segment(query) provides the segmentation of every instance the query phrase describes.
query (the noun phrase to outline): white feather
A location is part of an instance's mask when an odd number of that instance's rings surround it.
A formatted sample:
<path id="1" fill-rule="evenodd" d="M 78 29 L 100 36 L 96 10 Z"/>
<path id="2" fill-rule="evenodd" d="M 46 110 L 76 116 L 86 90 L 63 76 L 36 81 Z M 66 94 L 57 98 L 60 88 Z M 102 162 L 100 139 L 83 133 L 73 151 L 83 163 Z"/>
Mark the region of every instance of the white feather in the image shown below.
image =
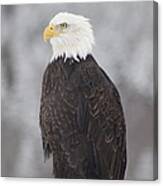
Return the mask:
<path id="1" fill-rule="evenodd" d="M 63 33 L 56 37 L 50 39 L 50 42 L 52 46 L 53 52 L 53 54 L 51 60 L 56 59 L 61 56 L 65 56 L 65 60 L 70 57 L 73 57 L 77 62 L 78 60 L 77 56 L 84 59 L 85 59 L 88 53 L 89 55 L 92 51 L 92 47 L 94 44 L 94 37 L 92 27 L 88 19 L 82 16 L 68 13 L 59 13 L 50 21 L 50 25 L 51 24 L 57 25 L 63 23 L 67 23 L 69 26 Z"/>

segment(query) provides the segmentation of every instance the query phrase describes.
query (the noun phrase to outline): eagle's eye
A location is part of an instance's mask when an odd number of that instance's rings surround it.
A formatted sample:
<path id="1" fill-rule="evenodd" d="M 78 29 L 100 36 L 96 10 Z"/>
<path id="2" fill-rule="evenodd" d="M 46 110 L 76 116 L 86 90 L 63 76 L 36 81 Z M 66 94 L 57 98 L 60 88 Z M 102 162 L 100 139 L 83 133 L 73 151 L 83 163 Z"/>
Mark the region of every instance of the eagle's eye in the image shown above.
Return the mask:
<path id="1" fill-rule="evenodd" d="M 68 26 L 68 24 L 66 23 L 61 23 L 60 26 L 62 29 L 66 29 Z"/>
<path id="2" fill-rule="evenodd" d="M 50 30 L 53 30 L 54 29 L 53 26 L 50 26 Z"/>

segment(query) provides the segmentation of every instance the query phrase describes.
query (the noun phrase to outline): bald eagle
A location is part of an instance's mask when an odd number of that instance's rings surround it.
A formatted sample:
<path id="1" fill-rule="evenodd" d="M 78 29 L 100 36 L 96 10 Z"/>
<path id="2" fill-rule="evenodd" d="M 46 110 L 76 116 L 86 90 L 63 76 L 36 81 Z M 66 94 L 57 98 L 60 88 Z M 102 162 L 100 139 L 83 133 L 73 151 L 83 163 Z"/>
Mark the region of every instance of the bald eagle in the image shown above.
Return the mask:
<path id="1" fill-rule="evenodd" d="M 82 16 L 68 13 L 59 13 L 53 18 L 43 32 L 43 37 L 45 41 L 50 41 L 53 50 L 53 54 L 51 60 L 46 69 L 43 76 L 41 101 L 40 108 L 40 125 L 43 144 L 44 155 L 47 160 L 52 154 L 53 160 L 53 169 L 54 177 L 59 178 L 79 178 L 102 179 L 124 179 L 126 164 L 126 132 L 125 121 L 120 97 L 116 87 L 104 71 L 98 64 L 92 55 L 92 47 L 94 44 L 94 39 L 92 27 L 88 19 Z"/>

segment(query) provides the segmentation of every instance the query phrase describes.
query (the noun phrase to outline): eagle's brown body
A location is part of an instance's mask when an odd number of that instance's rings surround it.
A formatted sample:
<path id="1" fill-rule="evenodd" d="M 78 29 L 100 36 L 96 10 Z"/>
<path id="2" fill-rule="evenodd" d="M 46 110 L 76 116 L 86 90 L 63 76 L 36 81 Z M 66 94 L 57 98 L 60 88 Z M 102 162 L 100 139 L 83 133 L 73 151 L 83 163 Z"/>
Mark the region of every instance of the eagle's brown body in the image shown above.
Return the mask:
<path id="1" fill-rule="evenodd" d="M 63 58 L 59 58 L 48 65 L 43 78 L 42 93 L 40 115 L 40 123 L 42 134 L 44 153 L 47 158 L 51 153 L 53 157 L 53 166 L 54 176 L 58 178 L 84 178 L 107 179 L 123 179 L 124 177 L 126 165 L 126 133 L 125 122 L 119 94 L 111 81 L 95 61 L 91 55 L 88 55 L 85 60 L 80 59 L 80 63 L 72 59 L 68 59 L 64 64 Z"/>

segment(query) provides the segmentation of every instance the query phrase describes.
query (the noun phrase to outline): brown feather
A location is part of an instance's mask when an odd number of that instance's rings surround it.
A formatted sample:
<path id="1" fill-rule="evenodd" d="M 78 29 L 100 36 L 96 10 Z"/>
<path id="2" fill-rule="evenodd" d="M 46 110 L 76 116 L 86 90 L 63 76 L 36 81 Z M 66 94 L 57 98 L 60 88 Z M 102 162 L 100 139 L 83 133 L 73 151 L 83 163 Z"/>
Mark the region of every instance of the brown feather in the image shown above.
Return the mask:
<path id="1" fill-rule="evenodd" d="M 126 164 L 126 133 L 125 122 L 119 94 L 114 85 L 104 71 L 100 68 L 91 55 L 88 55 L 85 60 L 81 59 L 79 63 L 75 61 L 72 64 L 72 59 L 67 59 L 66 63 L 63 63 L 64 58 L 59 58 L 55 61 L 49 64 L 44 74 L 42 86 L 42 92 L 40 114 L 40 124 L 42 135 L 44 154 L 47 159 L 52 153 L 53 157 L 53 171 L 55 177 L 64 178 L 84 178 L 107 179 L 123 179 L 125 174 Z"/>

